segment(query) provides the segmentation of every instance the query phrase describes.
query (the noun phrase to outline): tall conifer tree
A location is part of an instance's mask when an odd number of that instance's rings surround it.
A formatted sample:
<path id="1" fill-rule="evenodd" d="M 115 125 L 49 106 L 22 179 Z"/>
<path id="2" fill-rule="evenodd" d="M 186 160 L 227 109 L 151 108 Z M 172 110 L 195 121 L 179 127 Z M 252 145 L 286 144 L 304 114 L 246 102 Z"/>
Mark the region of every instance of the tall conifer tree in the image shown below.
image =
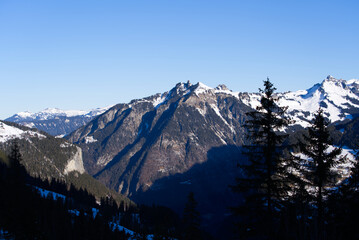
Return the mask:
<path id="1" fill-rule="evenodd" d="M 259 89 L 261 94 L 260 105 L 253 111 L 247 113 L 248 119 L 245 126 L 248 132 L 247 137 L 249 141 L 248 145 L 244 146 L 244 154 L 248 156 L 248 162 L 238 164 L 243 171 L 243 175 L 237 179 L 237 185 L 233 187 L 233 190 L 244 194 L 245 198 L 245 203 L 234 209 L 234 213 L 242 217 L 240 225 L 242 237 L 253 234 L 260 238 L 270 238 L 274 238 L 273 226 L 275 224 L 275 215 L 281 208 L 280 200 L 288 193 L 285 175 L 286 174 L 284 160 L 281 156 L 282 144 L 287 135 L 280 132 L 288 126 L 290 119 L 285 116 L 286 107 L 281 107 L 277 105 L 278 100 L 274 93 L 276 89 L 268 78 L 264 82 L 264 89 Z"/>
<path id="2" fill-rule="evenodd" d="M 201 235 L 200 226 L 200 214 L 197 209 L 197 202 L 194 197 L 194 193 L 190 192 L 188 196 L 187 202 L 184 209 L 184 214 L 183 218 L 184 226 L 184 234 L 183 239 L 188 240 L 198 240 L 202 239 Z"/>
<path id="3" fill-rule="evenodd" d="M 339 173 L 333 168 L 340 162 L 344 161 L 345 157 L 341 157 L 342 148 L 332 147 L 332 140 L 328 128 L 329 123 L 325 118 L 322 109 L 319 109 L 314 116 L 312 124 L 308 129 L 308 134 L 304 135 L 305 143 L 300 144 L 300 152 L 306 156 L 304 158 L 300 158 L 300 164 L 301 168 L 299 172 L 303 180 L 306 184 L 306 188 L 309 192 L 313 199 L 312 200 L 308 199 L 317 208 L 316 221 L 317 226 L 316 229 L 316 239 L 325 239 L 324 219 L 325 207 L 325 200 L 330 194 L 332 189 L 338 181 Z"/>

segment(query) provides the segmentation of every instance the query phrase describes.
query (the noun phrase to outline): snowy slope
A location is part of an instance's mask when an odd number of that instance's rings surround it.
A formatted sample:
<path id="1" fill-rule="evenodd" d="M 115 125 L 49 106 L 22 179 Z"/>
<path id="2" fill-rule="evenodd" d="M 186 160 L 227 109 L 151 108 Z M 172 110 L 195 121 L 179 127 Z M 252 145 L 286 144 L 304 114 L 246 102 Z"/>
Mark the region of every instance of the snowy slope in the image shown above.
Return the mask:
<path id="1" fill-rule="evenodd" d="M 346 81 L 347 80 L 337 79 L 329 75 L 322 83 L 314 85 L 314 86 L 306 90 L 301 90 L 293 92 L 278 93 L 277 95 L 279 102 L 279 106 L 288 107 L 287 113 L 295 121 L 293 125 L 297 124 L 303 127 L 307 127 L 312 119 L 312 114 L 316 112 L 321 107 L 324 111 L 325 116 L 332 122 L 345 120 L 346 119 L 351 119 L 353 114 L 359 114 L 359 80 L 355 79 Z M 233 92 L 229 90 L 218 87 L 214 89 L 211 89 L 207 87 L 203 87 L 196 91 L 204 94 L 204 92 L 213 91 L 215 94 L 224 93 L 231 95 L 238 98 L 246 105 L 254 109 L 260 104 L 261 95 L 258 93 L 245 93 Z"/>
<path id="2" fill-rule="evenodd" d="M 36 137 L 42 139 L 42 138 L 46 138 L 46 136 L 35 131 L 27 130 L 25 131 L 15 127 L 8 125 L 3 122 L 0 122 L 0 143 L 3 143 L 8 141 L 14 139 L 18 138 L 23 139 L 29 140 L 30 138 L 34 138 Z"/>
<path id="3" fill-rule="evenodd" d="M 64 140 L 57 140 L 54 146 L 54 138 L 40 133 L 35 130 L 27 129 L 29 128 L 14 125 L 14 126 L 8 124 L 4 122 L 0 121 L 0 148 L 6 148 L 6 146 L 10 146 L 8 142 L 15 139 L 19 142 L 22 142 L 23 154 L 25 161 L 25 167 L 30 166 L 32 170 L 36 164 L 40 171 L 45 173 L 47 168 L 57 169 L 56 170 L 60 177 L 63 177 L 71 172 L 76 171 L 81 174 L 85 173 L 82 157 L 82 149 Z M 54 161 L 56 157 L 40 151 L 44 145 L 51 143 L 51 150 L 48 152 L 57 154 L 62 159 L 60 164 L 58 160 Z M 42 161 L 46 162 L 46 168 L 42 162 Z M 39 146 L 39 140 L 42 141 L 40 147 Z M 27 142 L 25 147 L 24 142 Z M 37 150 L 36 154 L 33 153 Z M 30 158 L 35 158 L 31 160 Z"/>
<path id="4" fill-rule="evenodd" d="M 359 103 L 359 96 L 358 92 L 359 80 L 352 80 L 348 81 L 340 79 L 336 79 L 329 75 L 321 84 L 317 84 L 305 91 L 290 92 L 279 95 L 279 102 L 281 106 L 288 106 L 288 113 L 292 116 L 296 123 L 305 127 L 308 125 L 308 120 L 307 116 L 317 111 L 320 107 L 323 109 L 326 116 L 332 122 L 339 121 L 352 118 L 352 114 L 358 113 Z"/>

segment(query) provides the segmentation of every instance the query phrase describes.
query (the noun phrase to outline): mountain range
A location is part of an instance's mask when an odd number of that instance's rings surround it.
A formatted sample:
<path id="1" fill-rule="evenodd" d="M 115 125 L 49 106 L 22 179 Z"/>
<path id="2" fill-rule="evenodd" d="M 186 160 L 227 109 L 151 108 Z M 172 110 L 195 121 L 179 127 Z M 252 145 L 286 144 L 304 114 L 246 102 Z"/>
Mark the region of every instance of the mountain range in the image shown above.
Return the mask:
<path id="1" fill-rule="evenodd" d="M 359 113 L 358 109 L 359 105 L 359 95 L 358 91 L 359 80 L 354 79 L 348 80 L 336 79 L 330 75 L 321 82 L 306 90 L 302 90 L 291 92 L 278 93 L 279 105 L 289 107 L 287 112 L 295 121 L 294 125 L 299 125 L 303 127 L 307 127 L 310 119 L 308 116 L 320 107 L 324 110 L 327 117 L 331 122 L 340 121 L 347 119 L 351 119 Z M 36 128 L 55 136 L 63 136 L 72 132 L 108 110 L 113 106 L 99 108 L 88 111 L 76 110 L 62 110 L 55 108 L 48 108 L 35 114 L 27 111 L 18 113 L 4 120 L 14 122 L 32 128 Z M 204 93 L 207 91 L 217 94 L 221 93 L 233 96 L 249 107 L 254 108 L 259 105 L 260 93 L 235 92 L 231 91 L 224 85 L 220 85 L 215 88 L 208 87 L 202 83 L 198 83 L 197 93 Z M 150 97 L 134 101 L 147 101 L 152 103 L 156 107 L 166 102 L 168 92 L 160 94 L 157 94 Z M 186 84 L 182 83 L 183 87 Z"/>
<path id="2" fill-rule="evenodd" d="M 139 190 L 144 191 L 151 187 L 156 180 L 173 174 L 187 172 L 194 164 L 206 163 L 209 150 L 216 147 L 231 146 L 240 146 L 245 142 L 243 124 L 246 118 L 245 113 L 259 105 L 260 93 L 251 93 L 231 92 L 224 84 L 212 89 L 201 83 L 193 84 L 188 82 L 178 84 L 168 92 L 133 101 L 127 104 L 118 104 L 86 125 L 71 133 L 66 138 L 80 146 L 84 152 L 85 168 L 92 174 L 123 194 L 131 195 Z M 288 106 L 287 114 L 294 120 L 290 128 L 301 128 L 309 125 L 311 118 L 311 114 L 321 107 L 331 122 L 342 121 L 355 118 L 359 112 L 359 80 L 348 81 L 335 79 L 329 75 L 321 84 L 317 84 L 305 91 L 289 92 L 277 94 L 280 106 Z"/>
<path id="3" fill-rule="evenodd" d="M 84 125 L 90 121 L 95 117 L 101 114 L 110 108 L 110 106 L 107 107 L 94 109 L 89 111 L 75 110 L 62 110 L 55 108 L 48 108 L 42 111 L 36 113 L 32 113 L 27 111 L 18 113 L 4 120 L 6 121 L 13 122 L 32 128 L 35 128 L 48 133 L 55 136 L 63 136 L 71 132 Z"/>
<path id="4" fill-rule="evenodd" d="M 259 104 L 261 93 L 233 92 L 223 85 L 212 88 L 202 83 L 193 84 L 189 82 L 179 83 L 169 91 L 103 109 L 90 117 L 86 117 L 88 113 L 74 116 L 66 115 L 57 115 L 49 110 L 36 114 L 18 114 L 6 119 L 33 127 L 45 127 L 41 130 L 54 133 L 53 135 L 66 134 L 65 139 L 81 149 L 84 169 L 107 186 L 139 203 L 155 203 L 170 207 L 178 212 L 182 211 L 188 192 L 193 191 L 199 203 L 200 212 L 205 213 L 205 223 L 210 228 L 214 221 L 219 222 L 227 217 L 229 206 L 233 206 L 238 200 L 238 196 L 234 195 L 229 187 L 241 171 L 236 167 L 241 158 L 241 147 L 246 141 L 246 130 L 243 126 L 246 120 L 246 112 L 254 110 Z M 288 128 L 282 130 L 294 135 L 309 125 L 314 112 L 321 108 L 328 120 L 332 122 L 335 143 L 353 147 L 353 137 L 359 137 L 356 127 L 359 111 L 359 80 L 342 80 L 329 76 L 321 82 L 306 90 L 276 94 L 279 106 L 288 106 L 287 115 L 294 120 Z M 75 119 L 83 119 L 76 123 Z"/>

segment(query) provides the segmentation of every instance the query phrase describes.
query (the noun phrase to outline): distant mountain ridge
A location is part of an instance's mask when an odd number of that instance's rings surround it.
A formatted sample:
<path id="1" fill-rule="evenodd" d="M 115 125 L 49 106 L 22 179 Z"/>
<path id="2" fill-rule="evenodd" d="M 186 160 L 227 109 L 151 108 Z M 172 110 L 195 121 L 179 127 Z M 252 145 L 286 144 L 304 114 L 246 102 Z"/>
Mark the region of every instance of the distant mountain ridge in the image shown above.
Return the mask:
<path id="1" fill-rule="evenodd" d="M 14 122 L 32 128 L 36 128 L 40 130 L 44 131 L 54 136 L 70 134 L 69 133 L 84 125 L 95 117 L 103 113 L 112 106 L 107 107 L 94 109 L 89 111 L 75 110 L 63 110 L 56 108 L 48 108 L 42 111 L 36 113 L 32 113 L 27 111 L 18 113 L 4 120 L 7 121 Z"/>

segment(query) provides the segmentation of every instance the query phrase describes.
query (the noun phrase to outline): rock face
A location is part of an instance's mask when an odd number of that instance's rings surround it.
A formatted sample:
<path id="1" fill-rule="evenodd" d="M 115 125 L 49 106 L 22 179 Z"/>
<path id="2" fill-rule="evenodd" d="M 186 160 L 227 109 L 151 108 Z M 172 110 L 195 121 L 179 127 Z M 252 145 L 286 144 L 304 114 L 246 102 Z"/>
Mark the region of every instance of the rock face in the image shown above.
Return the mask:
<path id="1" fill-rule="evenodd" d="M 83 165 L 82 152 L 81 148 L 77 147 L 76 148 L 77 150 L 71 159 L 68 161 L 66 166 L 64 170 L 64 174 L 68 175 L 67 174 L 73 171 L 76 171 L 80 173 L 81 174 L 85 173 L 85 170 Z"/>

